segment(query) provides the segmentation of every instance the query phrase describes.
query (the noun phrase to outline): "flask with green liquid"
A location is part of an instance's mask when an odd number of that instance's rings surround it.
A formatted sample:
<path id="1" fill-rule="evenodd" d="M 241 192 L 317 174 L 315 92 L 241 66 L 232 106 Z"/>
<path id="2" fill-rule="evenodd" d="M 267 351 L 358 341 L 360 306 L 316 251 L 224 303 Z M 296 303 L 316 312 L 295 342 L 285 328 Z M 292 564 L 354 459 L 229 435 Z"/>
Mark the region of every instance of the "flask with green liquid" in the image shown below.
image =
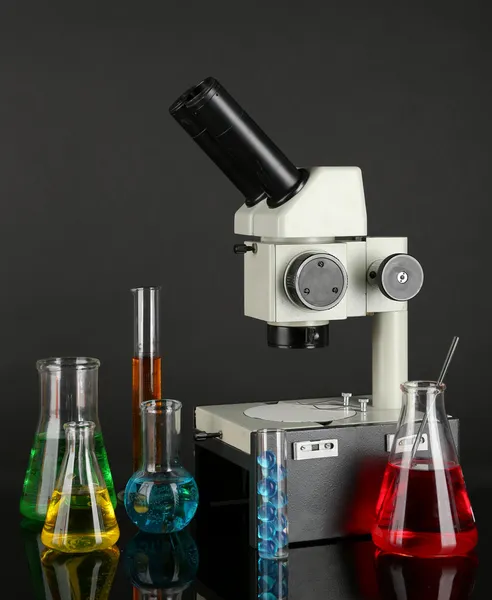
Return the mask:
<path id="1" fill-rule="evenodd" d="M 39 375 L 41 408 L 38 426 L 35 436 L 26 473 L 20 505 L 20 512 L 29 519 L 44 521 L 66 448 L 64 424 L 71 421 L 91 421 L 95 423 L 94 438 L 95 452 L 113 508 L 117 502 L 113 482 L 98 416 L 98 372 L 100 364 L 99 359 L 84 357 L 64 357 L 39 360 L 36 365 Z"/>

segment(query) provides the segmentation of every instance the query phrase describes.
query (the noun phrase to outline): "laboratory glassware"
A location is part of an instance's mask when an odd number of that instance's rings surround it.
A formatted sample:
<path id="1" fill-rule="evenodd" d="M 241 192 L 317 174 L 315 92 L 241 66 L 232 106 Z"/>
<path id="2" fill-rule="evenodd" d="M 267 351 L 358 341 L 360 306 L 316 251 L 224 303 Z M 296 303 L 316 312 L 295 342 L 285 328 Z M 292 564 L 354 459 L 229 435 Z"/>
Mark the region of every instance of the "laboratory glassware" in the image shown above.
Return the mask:
<path id="1" fill-rule="evenodd" d="M 66 445 L 63 425 L 70 421 L 86 420 L 95 422 L 94 442 L 96 454 L 113 506 L 116 506 L 116 498 L 112 476 L 105 447 L 98 415 L 98 372 L 100 363 L 98 359 L 86 357 L 63 357 L 39 360 L 36 364 L 39 376 L 40 392 L 40 416 L 25 477 L 19 511 L 27 518 L 44 522 L 48 506 L 64 454 Z"/>
<path id="2" fill-rule="evenodd" d="M 180 415 L 182 405 L 178 400 L 149 400 L 141 403 L 142 447 L 143 452 L 139 468 L 132 476 L 126 485 L 124 502 L 128 516 L 140 530 L 151 533 L 170 533 L 182 530 L 191 520 L 195 514 L 198 504 L 198 489 L 194 478 L 181 464 L 179 454 L 180 430 L 181 426 Z"/>
<path id="3" fill-rule="evenodd" d="M 125 569 L 135 591 L 134 598 L 145 599 L 164 598 L 168 600 L 177 600 L 182 597 L 183 591 L 188 588 L 196 577 L 199 561 L 197 545 L 187 529 L 179 532 L 170 534 L 151 534 L 140 532 L 131 540 L 125 549 L 124 556 Z"/>
<path id="4" fill-rule="evenodd" d="M 260 558 L 258 560 L 258 579 L 257 594 L 258 600 L 288 600 L 288 560 L 272 560 L 268 558 Z"/>
<path id="5" fill-rule="evenodd" d="M 42 565 L 41 559 L 46 548 L 41 541 L 41 533 L 43 525 L 40 521 L 36 521 L 25 519 L 21 520 L 21 536 L 23 540 L 25 553 L 27 560 L 31 585 L 35 600 L 53 600 Z"/>
<path id="6" fill-rule="evenodd" d="M 465 600 L 470 598 L 474 589 L 478 560 L 473 552 L 465 556 L 422 558 L 387 553 L 378 551 L 376 555 L 376 571 L 380 600 Z"/>
<path id="7" fill-rule="evenodd" d="M 94 447 L 94 436 L 95 424 L 89 421 L 68 422 L 64 426 L 66 434 L 66 448 L 59 475 L 48 509 L 41 537 L 42 541 L 47 547 L 67 553 L 84 553 L 113 546 L 119 538 L 119 529 L 112 504 L 97 459 Z"/>
<path id="8" fill-rule="evenodd" d="M 372 537 L 375 545 L 384 551 L 419 557 L 452 556 L 465 554 L 475 548 L 478 538 L 474 517 L 445 409 L 444 398 L 445 384 L 429 381 L 413 381 L 402 384 L 403 400 L 401 412 L 384 477 L 376 510 L 376 521 L 372 531 Z M 416 449 L 412 450 L 424 415 L 426 419 Z"/>
<path id="9" fill-rule="evenodd" d="M 54 599 L 59 600 L 108 600 L 119 559 L 120 553 L 118 548 L 115 544 L 112 547 L 83 554 L 68 554 L 49 549 L 42 554 L 42 563 L 44 572 Z"/>
<path id="10" fill-rule="evenodd" d="M 279 429 L 262 429 L 257 431 L 256 441 L 257 449 L 256 465 L 257 469 L 257 515 L 258 551 L 261 558 L 282 559 L 288 557 L 288 524 L 287 467 L 287 443 L 285 430 Z"/>
<path id="11" fill-rule="evenodd" d="M 132 429 L 133 451 L 133 472 L 139 468 L 141 460 L 141 421 L 140 406 L 143 401 L 161 398 L 161 367 L 160 344 L 160 286 L 137 287 L 131 290 L 134 298 L 134 346 L 132 364 Z"/>

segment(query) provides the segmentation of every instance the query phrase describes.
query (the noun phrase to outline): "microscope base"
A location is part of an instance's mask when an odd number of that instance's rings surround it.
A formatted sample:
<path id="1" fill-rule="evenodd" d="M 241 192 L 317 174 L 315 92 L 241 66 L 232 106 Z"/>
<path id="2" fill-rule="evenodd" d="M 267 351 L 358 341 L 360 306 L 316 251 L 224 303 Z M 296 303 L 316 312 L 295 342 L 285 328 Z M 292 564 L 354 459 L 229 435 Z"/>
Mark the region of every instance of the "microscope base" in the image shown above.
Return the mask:
<path id="1" fill-rule="evenodd" d="M 237 504 L 249 504 L 249 544 L 255 548 L 257 539 L 256 500 L 256 433 L 257 429 L 278 427 L 286 430 L 289 447 L 288 463 L 289 539 L 291 544 L 369 534 L 373 523 L 375 507 L 399 413 L 394 410 L 378 410 L 367 406 L 367 412 L 354 412 L 356 398 L 352 398 L 352 405 L 346 409 L 351 416 L 326 423 L 299 423 L 266 421 L 244 415 L 244 411 L 260 404 L 211 406 L 196 408 L 196 428 L 212 433 L 212 429 L 204 427 L 204 423 L 214 421 L 217 431 L 224 431 L 223 439 L 210 439 L 195 444 L 196 478 L 200 491 L 200 510 L 202 519 L 212 515 L 214 508 Z M 279 405 L 313 403 L 320 405 L 332 400 L 340 402 L 340 398 L 294 401 L 275 403 Z M 450 423 L 457 448 L 459 435 L 459 420 L 450 417 Z M 323 451 L 325 444 L 333 444 L 333 449 Z"/>

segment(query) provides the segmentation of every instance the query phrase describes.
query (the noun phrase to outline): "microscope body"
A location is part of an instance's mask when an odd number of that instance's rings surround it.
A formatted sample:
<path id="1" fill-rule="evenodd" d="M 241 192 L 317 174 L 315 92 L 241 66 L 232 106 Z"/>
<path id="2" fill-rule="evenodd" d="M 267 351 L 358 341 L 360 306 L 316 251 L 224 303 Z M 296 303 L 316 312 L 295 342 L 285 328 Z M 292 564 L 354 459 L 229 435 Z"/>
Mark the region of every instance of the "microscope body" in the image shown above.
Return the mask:
<path id="1" fill-rule="evenodd" d="M 288 202 L 272 210 L 263 201 L 250 208 L 244 204 L 235 214 L 235 233 L 247 237 L 244 261 L 244 312 L 246 316 L 265 321 L 268 325 L 269 340 L 273 346 L 289 348 L 296 347 L 316 348 L 328 344 L 328 323 L 352 317 L 374 316 L 373 337 L 373 405 L 382 408 L 400 408 L 400 384 L 408 379 L 407 301 L 393 298 L 378 286 L 378 270 L 388 257 L 400 258 L 401 269 L 392 271 L 394 285 L 402 297 L 413 297 L 423 284 L 423 273 L 414 273 L 419 281 L 409 281 L 408 267 L 414 268 L 416 261 L 407 255 L 407 239 L 403 237 L 367 238 L 367 219 L 362 174 L 358 167 L 317 167 L 305 170 L 310 174 L 303 188 Z"/>
<path id="2" fill-rule="evenodd" d="M 267 428 L 286 430 L 288 447 L 289 543 L 306 542 L 370 533 L 375 506 L 401 407 L 400 385 L 408 379 L 408 301 L 418 294 L 423 284 L 423 271 L 419 262 L 407 253 L 406 237 L 368 238 L 366 207 L 361 170 L 356 167 L 328 167 L 296 168 L 215 78 L 208 78 L 181 95 L 169 109 L 173 117 L 240 191 L 245 201 L 235 216 L 235 231 L 244 241 L 235 246 L 235 252 L 244 255 L 244 314 L 267 323 L 267 344 L 278 351 L 317 350 L 329 345 L 329 322 L 367 316 L 372 317 L 372 392 L 358 397 L 348 392 L 324 398 L 258 402 L 253 396 L 250 402 L 202 406 L 195 408 L 195 476 L 200 489 L 200 519 L 210 523 L 221 519 L 228 506 L 243 506 L 249 513 L 250 545 L 257 545 L 256 474 L 257 430 Z M 458 445 L 458 420 L 450 419 L 452 431 Z"/>

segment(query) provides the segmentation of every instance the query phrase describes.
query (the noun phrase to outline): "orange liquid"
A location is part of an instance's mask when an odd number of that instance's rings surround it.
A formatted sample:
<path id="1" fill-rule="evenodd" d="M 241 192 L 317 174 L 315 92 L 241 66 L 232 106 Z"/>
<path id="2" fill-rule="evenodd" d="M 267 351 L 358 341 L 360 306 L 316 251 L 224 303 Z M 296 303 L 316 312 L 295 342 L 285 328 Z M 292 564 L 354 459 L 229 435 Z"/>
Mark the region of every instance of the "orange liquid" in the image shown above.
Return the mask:
<path id="1" fill-rule="evenodd" d="M 140 406 L 141 402 L 148 400 L 161 398 L 161 357 L 134 357 L 132 360 L 132 429 L 133 451 L 133 471 L 135 472 L 140 467 L 141 453 L 141 429 Z"/>

